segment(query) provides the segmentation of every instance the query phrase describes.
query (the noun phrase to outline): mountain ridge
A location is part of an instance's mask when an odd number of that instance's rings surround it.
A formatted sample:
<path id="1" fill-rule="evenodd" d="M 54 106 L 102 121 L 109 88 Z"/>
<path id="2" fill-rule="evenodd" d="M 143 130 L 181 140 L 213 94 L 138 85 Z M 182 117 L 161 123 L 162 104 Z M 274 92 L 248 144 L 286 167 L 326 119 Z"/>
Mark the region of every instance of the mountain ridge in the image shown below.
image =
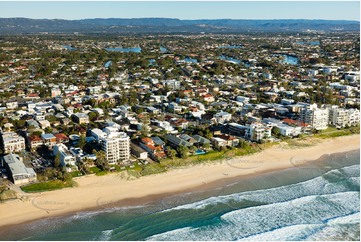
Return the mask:
<path id="1" fill-rule="evenodd" d="M 261 20 L 239 19 L 209 19 L 183 20 L 176 18 L 95 18 L 75 20 L 57 19 L 40 19 L 20 18 L 0 18 L 0 34 L 13 34 L 36 33 L 46 32 L 55 33 L 69 33 L 73 32 L 88 33 L 106 32 L 111 33 L 170 33 L 174 32 L 197 33 L 195 32 L 220 33 L 234 32 L 238 33 L 250 31 L 271 32 L 277 32 L 282 31 L 291 32 L 311 30 L 322 31 L 360 31 L 360 22 L 351 20 L 330 20 L 314 19 L 310 20 L 306 19 L 277 19 Z M 150 28 L 143 28 L 145 26 Z"/>

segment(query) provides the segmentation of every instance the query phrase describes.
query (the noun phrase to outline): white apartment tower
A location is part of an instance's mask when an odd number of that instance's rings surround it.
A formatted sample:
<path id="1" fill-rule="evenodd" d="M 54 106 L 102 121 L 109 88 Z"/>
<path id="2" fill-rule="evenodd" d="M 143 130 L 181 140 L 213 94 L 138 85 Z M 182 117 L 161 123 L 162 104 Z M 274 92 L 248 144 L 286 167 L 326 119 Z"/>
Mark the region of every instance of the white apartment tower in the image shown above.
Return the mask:
<path id="1" fill-rule="evenodd" d="M 358 109 L 348 109 L 340 108 L 337 106 L 332 106 L 330 109 L 329 117 L 329 121 L 330 123 L 338 128 L 343 128 L 347 126 L 353 126 L 358 124 L 360 119 L 360 113 Z"/>
<path id="2" fill-rule="evenodd" d="M 302 107 L 300 113 L 300 117 L 301 121 L 310 124 L 313 129 L 318 130 L 323 130 L 327 128 L 328 127 L 329 117 L 329 110 L 325 108 L 321 108 L 323 109 L 317 107 L 317 104 L 313 104 L 308 106 Z"/>
<path id="3" fill-rule="evenodd" d="M 101 147 L 104 152 L 109 163 L 114 163 L 118 161 L 124 161 L 129 160 L 130 156 L 130 139 L 128 135 L 126 133 L 122 132 L 114 132 L 114 131 L 107 128 L 103 129 L 107 135 L 103 137 L 100 138 Z"/>

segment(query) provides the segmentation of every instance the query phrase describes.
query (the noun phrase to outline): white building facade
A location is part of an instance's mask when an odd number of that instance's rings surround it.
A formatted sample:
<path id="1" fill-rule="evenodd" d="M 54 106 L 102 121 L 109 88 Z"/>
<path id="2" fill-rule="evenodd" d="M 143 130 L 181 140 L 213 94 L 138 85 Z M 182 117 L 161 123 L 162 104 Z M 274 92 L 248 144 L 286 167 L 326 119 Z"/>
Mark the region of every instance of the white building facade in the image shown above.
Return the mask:
<path id="1" fill-rule="evenodd" d="M 329 117 L 329 121 L 330 123 L 338 128 L 343 128 L 347 126 L 354 126 L 358 124 L 360 120 L 360 113 L 358 109 L 348 109 L 340 108 L 337 106 L 333 106 L 330 108 Z"/>
<path id="2" fill-rule="evenodd" d="M 106 132 L 102 132 L 106 135 L 99 135 L 101 136 L 99 140 L 100 144 L 101 144 L 101 148 L 105 153 L 106 154 L 106 158 L 110 164 L 113 164 L 119 161 L 121 161 L 120 162 L 129 160 L 130 156 L 130 139 L 128 135 L 126 133 L 122 132 L 118 132 L 108 128 L 103 129 Z"/>
<path id="3" fill-rule="evenodd" d="M 301 122 L 307 123 L 310 124 L 311 128 L 317 130 L 323 130 L 328 128 L 329 116 L 329 110 L 326 108 L 322 108 L 322 109 L 317 107 L 317 104 L 313 104 L 311 105 L 302 107 L 300 112 L 300 116 Z"/>
<path id="4" fill-rule="evenodd" d="M 24 137 L 19 136 L 17 133 L 13 132 L 5 132 L 1 134 L 2 136 L 2 142 L 4 153 L 21 152 L 19 151 L 25 150 L 25 141 Z"/>

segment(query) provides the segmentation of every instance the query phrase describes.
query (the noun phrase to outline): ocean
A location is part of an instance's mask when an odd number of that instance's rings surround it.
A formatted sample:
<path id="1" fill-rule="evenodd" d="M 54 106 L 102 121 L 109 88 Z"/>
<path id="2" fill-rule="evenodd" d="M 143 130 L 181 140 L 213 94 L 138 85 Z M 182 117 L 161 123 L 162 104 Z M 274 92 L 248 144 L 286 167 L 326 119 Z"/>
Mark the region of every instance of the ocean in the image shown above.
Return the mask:
<path id="1" fill-rule="evenodd" d="M 126 207 L 101 208 L 95 211 L 85 211 L 61 217 L 40 220 L 25 224 L 15 226 L 5 231 L 0 231 L 0 240 L 152 240 L 189 240 L 255 240 L 259 241 L 284 240 L 360 240 L 360 150 L 345 153 L 326 155 L 315 161 L 302 166 L 298 166 L 282 171 L 272 172 L 257 176 L 228 181 L 223 181 L 215 188 L 198 191 L 172 195 L 164 199 L 155 200 L 146 204 Z"/>

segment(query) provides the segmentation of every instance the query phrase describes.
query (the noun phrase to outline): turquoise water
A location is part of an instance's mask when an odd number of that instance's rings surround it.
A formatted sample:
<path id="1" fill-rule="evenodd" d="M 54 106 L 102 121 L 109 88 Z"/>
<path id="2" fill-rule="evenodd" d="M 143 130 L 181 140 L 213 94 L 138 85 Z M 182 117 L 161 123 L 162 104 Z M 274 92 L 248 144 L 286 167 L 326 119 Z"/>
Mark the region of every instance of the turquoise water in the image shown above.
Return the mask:
<path id="1" fill-rule="evenodd" d="M 259 241 L 282 240 L 359 240 L 360 194 L 360 157 L 359 150 L 347 153 L 326 155 L 317 162 L 313 162 L 303 167 L 299 167 L 297 159 L 292 159 L 293 168 L 256 177 L 222 182 L 214 189 L 176 195 L 150 203 L 132 207 L 104 208 L 98 211 L 82 212 L 64 217 L 41 220 L 28 224 L 16 226 L 9 230 L 0 232 L 0 238 L 4 240 L 255 240 Z"/>
<path id="2" fill-rule="evenodd" d="M 250 64 L 247 63 L 237 59 L 230 57 L 222 55 L 218 57 L 221 58 L 219 59 L 235 64 L 241 64 L 241 62 L 244 66 L 249 67 L 250 67 Z"/>
<path id="3" fill-rule="evenodd" d="M 118 48 L 106 48 L 107 51 L 123 52 L 129 53 L 127 52 L 141 53 L 141 49 L 140 47 L 124 48 L 120 48 L 116 47 Z"/>
<path id="4" fill-rule="evenodd" d="M 299 62 L 298 58 L 293 56 L 287 55 L 281 55 L 284 56 L 285 59 L 282 61 L 282 63 L 294 65 L 297 65 Z"/>
<path id="5" fill-rule="evenodd" d="M 197 59 L 189 58 L 191 57 L 187 57 L 183 60 L 187 63 L 198 63 Z"/>
<path id="6" fill-rule="evenodd" d="M 300 42 L 296 42 L 296 44 L 305 45 L 311 45 L 315 46 L 316 45 L 320 45 L 320 41 L 308 41 L 310 42 L 298 41 Z"/>
<path id="7" fill-rule="evenodd" d="M 112 61 L 107 61 L 104 65 L 105 68 L 108 68 L 111 64 L 112 66 Z"/>
<path id="8" fill-rule="evenodd" d="M 206 152 L 202 150 L 199 149 L 195 151 L 195 153 L 196 155 L 205 154 Z"/>
<path id="9" fill-rule="evenodd" d="M 62 46 L 68 50 L 76 50 L 78 49 L 71 46 L 67 45 L 64 45 Z"/>
<path id="10" fill-rule="evenodd" d="M 230 45 L 228 46 L 219 46 L 219 48 L 232 49 L 236 49 L 243 48 L 241 47 L 243 46 L 239 45 L 234 46 L 236 45 Z"/>

